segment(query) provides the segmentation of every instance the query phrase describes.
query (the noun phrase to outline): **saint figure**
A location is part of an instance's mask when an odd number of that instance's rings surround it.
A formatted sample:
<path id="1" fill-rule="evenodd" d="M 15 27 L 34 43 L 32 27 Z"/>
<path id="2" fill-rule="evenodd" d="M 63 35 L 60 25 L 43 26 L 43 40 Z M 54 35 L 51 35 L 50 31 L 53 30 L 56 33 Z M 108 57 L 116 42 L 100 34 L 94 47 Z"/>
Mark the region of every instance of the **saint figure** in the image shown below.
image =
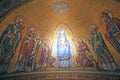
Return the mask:
<path id="1" fill-rule="evenodd" d="M 117 17 L 112 17 L 112 13 L 111 12 L 106 10 L 107 11 L 103 11 L 101 14 L 101 17 L 104 22 L 105 22 L 106 26 L 105 27 L 106 31 L 105 35 L 107 39 L 120 54 L 120 19 L 116 18 Z"/>
<path id="2" fill-rule="evenodd" d="M 88 44 L 86 44 L 84 39 L 80 38 L 78 41 L 77 45 L 78 44 L 77 48 L 78 46 L 78 52 L 76 60 L 78 65 L 78 66 L 85 67 L 95 67 L 96 65 L 95 60 L 93 58 L 92 54 L 91 54 L 89 49 L 87 45 Z"/>
<path id="3" fill-rule="evenodd" d="M 43 40 L 46 41 L 44 43 L 44 47 L 43 45 L 41 53 L 40 62 L 39 60 L 40 67 L 50 67 L 50 64 L 51 60 L 50 62 L 51 55 L 50 42 L 50 41 L 46 39 L 47 40 Z"/>
<path id="4" fill-rule="evenodd" d="M 92 46 L 94 51 L 97 53 L 99 61 L 98 60 L 98 65 L 100 60 L 100 63 L 103 69 L 107 71 L 114 71 L 118 68 L 115 62 L 114 61 L 114 60 L 111 54 L 106 45 L 100 32 L 98 32 L 98 28 L 96 25 L 92 25 L 90 26 L 89 39 L 90 43 Z"/>
<path id="5" fill-rule="evenodd" d="M 7 69 L 12 58 L 16 50 L 16 49 L 18 46 L 22 38 L 22 33 L 21 33 L 24 28 L 25 23 L 25 19 L 22 17 L 18 17 L 16 18 L 15 19 L 15 24 L 10 24 L 1 35 L 0 38 L 0 73 L 4 73 L 7 72 Z"/>
<path id="6" fill-rule="evenodd" d="M 26 71 L 26 67 L 27 61 L 28 58 L 26 57 L 28 57 L 30 53 L 32 53 L 33 48 L 35 48 L 35 38 L 36 40 L 35 35 L 35 30 L 32 26 L 32 28 L 30 28 L 26 36 L 23 38 L 21 46 L 20 52 L 17 63 L 16 64 L 14 71 Z"/>

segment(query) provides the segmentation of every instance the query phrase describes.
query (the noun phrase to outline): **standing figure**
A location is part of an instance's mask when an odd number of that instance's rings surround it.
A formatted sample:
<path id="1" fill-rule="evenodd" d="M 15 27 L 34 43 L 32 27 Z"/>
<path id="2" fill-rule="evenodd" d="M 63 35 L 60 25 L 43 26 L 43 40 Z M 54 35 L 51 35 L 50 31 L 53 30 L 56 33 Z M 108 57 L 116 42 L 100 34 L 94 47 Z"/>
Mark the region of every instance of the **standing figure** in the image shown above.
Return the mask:
<path id="1" fill-rule="evenodd" d="M 0 37 L 0 73 L 8 72 L 7 71 L 7 69 L 12 58 L 16 50 L 16 49 L 20 42 L 22 38 L 22 33 L 21 33 L 24 28 L 25 23 L 25 19 L 22 17 L 18 17 L 16 18 L 15 19 L 15 24 L 10 24 L 5 30 Z"/>
<path id="2" fill-rule="evenodd" d="M 78 41 L 78 54 L 76 60 L 76 61 L 78 65 L 78 66 L 85 67 L 95 67 L 96 65 L 95 60 L 93 58 L 92 54 L 91 54 L 89 49 L 86 43 L 84 42 L 86 41 L 80 38 Z"/>
<path id="3" fill-rule="evenodd" d="M 35 62 L 36 55 L 36 51 L 35 48 L 33 48 L 32 53 L 29 54 L 27 58 L 26 69 L 26 71 L 34 71 L 35 69 L 35 64 L 36 60 Z"/>
<path id="4" fill-rule="evenodd" d="M 98 32 L 98 27 L 96 25 L 92 25 L 91 27 L 90 25 L 89 39 L 90 42 L 92 46 L 94 51 L 96 52 L 98 56 L 98 61 L 99 59 L 98 63 L 99 65 L 99 60 L 101 64 L 103 69 L 107 71 L 115 71 L 117 69 L 117 65 L 115 63 L 113 58 L 106 45 L 100 32 Z"/>
<path id="5" fill-rule="evenodd" d="M 50 45 L 48 40 L 45 40 L 44 45 L 42 48 L 41 55 L 39 63 L 41 67 L 49 67 L 50 65 L 50 60 L 51 52 Z"/>
<path id="6" fill-rule="evenodd" d="M 20 52 L 17 63 L 16 64 L 14 71 L 25 71 L 26 69 L 27 57 L 28 57 L 31 52 L 32 54 L 32 51 L 35 46 L 35 30 L 32 26 L 32 28 L 29 29 L 31 30 L 29 30 L 27 35 L 23 38 Z"/>
<path id="7" fill-rule="evenodd" d="M 56 57 L 55 66 L 58 67 L 69 67 L 73 65 L 75 64 L 73 63 L 74 64 L 70 64 L 70 61 L 74 59 L 71 57 L 73 57 L 71 53 L 71 48 L 70 43 L 67 38 L 65 32 L 63 28 L 62 30 L 61 28 L 60 33 L 57 40 L 57 47 L 56 45 L 57 49 L 57 52 L 56 55 L 57 53 Z"/>
<path id="8" fill-rule="evenodd" d="M 35 54 L 38 55 L 41 46 L 41 40 L 40 40 L 40 36 L 38 32 L 36 33 L 36 40 L 35 40 Z M 39 62 L 37 62 L 37 59 L 34 60 L 34 71 L 37 70 L 40 67 Z M 36 57 L 36 58 L 38 58 Z"/>
<path id="9" fill-rule="evenodd" d="M 113 18 L 112 15 L 112 13 L 111 12 L 106 10 L 106 11 L 101 12 L 101 17 L 104 22 L 105 22 L 106 26 L 105 29 L 106 27 L 106 31 L 105 35 L 107 39 L 120 54 L 120 19 L 116 18 L 117 17 Z"/>
<path id="10" fill-rule="evenodd" d="M 41 47 L 41 42 L 39 33 L 37 31 L 36 35 L 36 39 L 35 44 L 36 53 L 40 52 L 39 51 L 40 45 Z"/>

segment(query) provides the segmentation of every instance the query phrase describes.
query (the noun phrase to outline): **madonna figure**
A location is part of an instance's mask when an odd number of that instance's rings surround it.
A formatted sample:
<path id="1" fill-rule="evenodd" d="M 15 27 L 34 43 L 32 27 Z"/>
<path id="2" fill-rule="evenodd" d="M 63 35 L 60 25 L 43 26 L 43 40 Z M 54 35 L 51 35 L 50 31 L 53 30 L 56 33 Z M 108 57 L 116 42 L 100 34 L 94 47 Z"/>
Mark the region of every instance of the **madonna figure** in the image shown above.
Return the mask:
<path id="1" fill-rule="evenodd" d="M 71 54 L 71 48 L 70 43 L 67 38 L 64 30 L 62 29 L 61 28 L 57 41 L 57 53 L 56 58 L 57 56 L 57 62 L 56 62 L 58 65 L 58 67 L 70 67 L 71 65 L 71 63 L 70 63 L 73 58 L 72 59 L 73 56 Z M 72 63 L 72 65 L 73 65 L 73 64 Z"/>

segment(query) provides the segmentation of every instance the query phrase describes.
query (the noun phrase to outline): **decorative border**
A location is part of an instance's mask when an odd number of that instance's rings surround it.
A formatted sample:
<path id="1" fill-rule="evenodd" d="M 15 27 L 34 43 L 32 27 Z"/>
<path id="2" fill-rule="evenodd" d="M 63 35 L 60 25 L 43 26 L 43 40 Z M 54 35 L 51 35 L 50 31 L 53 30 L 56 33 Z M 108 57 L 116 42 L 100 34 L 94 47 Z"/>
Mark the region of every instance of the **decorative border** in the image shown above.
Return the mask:
<path id="1" fill-rule="evenodd" d="M 26 0 L 22 1 L 14 5 L 7 10 L 5 11 L 1 14 L 0 15 L 0 24 L 1 22 L 1 21 L 5 19 L 7 16 L 9 14 L 16 9 L 32 1 L 33 0 Z"/>
<path id="2" fill-rule="evenodd" d="M 46 72 L 33 72 L 21 73 L 17 73 L 5 74 L 0 74 L 1 75 L 0 78 L 1 79 L 18 79 L 23 78 L 27 79 L 25 78 L 29 79 L 33 77 L 39 77 L 39 79 L 51 79 L 49 80 L 54 79 L 63 79 L 64 78 L 69 79 L 73 78 L 72 79 L 80 78 L 80 79 L 84 78 L 82 79 L 97 78 L 111 78 L 117 80 L 115 79 L 120 79 L 120 72 L 108 72 L 102 71 L 96 72 L 98 71 L 94 72 L 96 71 L 48 71 Z"/>

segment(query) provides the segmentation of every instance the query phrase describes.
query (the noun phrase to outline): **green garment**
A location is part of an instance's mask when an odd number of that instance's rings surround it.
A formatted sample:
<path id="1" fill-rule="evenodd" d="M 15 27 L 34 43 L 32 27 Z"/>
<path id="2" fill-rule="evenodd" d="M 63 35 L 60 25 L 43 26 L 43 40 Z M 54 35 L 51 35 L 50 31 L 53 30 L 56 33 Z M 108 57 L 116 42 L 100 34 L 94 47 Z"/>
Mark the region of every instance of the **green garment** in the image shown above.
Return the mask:
<path id="1" fill-rule="evenodd" d="M 91 35 L 91 41 L 93 48 L 93 49 L 97 54 L 97 55 L 101 56 L 104 52 L 104 50 L 108 51 L 108 49 L 106 45 L 100 32 L 99 33 Z"/>
<path id="2" fill-rule="evenodd" d="M 16 50 L 16 49 L 20 42 L 22 38 L 21 31 L 17 28 L 18 27 L 13 24 L 10 24 L 5 30 L 0 37 L 0 46 L 1 44 L 0 51 L 0 73 L 4 71 L 6 71 L 7 68 L 6 68 L 10 62 Z M 11 34 L 13 34 L 13 37 L 9 36 L 11 35 L 8 36 L 9 31 L 11 31 Z M 3 65 L 4 63 L 4 67 Z"/>

